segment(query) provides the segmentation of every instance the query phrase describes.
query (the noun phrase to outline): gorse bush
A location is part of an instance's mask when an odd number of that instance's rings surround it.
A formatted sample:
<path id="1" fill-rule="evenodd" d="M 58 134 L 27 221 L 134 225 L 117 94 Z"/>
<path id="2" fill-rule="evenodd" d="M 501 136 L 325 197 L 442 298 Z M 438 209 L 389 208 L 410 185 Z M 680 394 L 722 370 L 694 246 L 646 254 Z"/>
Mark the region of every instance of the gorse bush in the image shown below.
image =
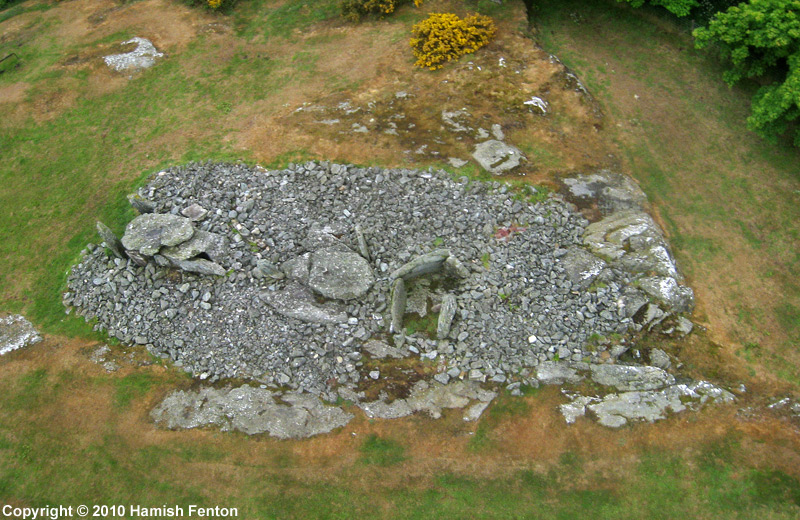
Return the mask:
<path id="1" fill-rule="evenodd" d="M 183 0 L 188 4 L 194 6 L 204 6 L 214 10 L 220 10 L 220 9 L 232 7 L 238 0 Z"/>
<path id="2" fill-rule="evenodd" d="M 431 13 L 427 19 L 415 25 L 412 29 L 413 36 L 410 41 L 414 55 L 417 59 L 415 66 L 435 70 L 442 67 L 444 63 L 458 58 L 465 54 L 472 53 L 489 43 L 495 34 L 496 27 L 492 19 L 484 15 L 474 14 L 462 19 L 453 13 Z"/>
<path id="3" fill-rule="evenodd" d="M 343 0 L 340 3 L 341 12 L 343 17 L 352 22 L 359 22 L 364 16 L 375 15 L 381 17 L 393 13 L 398 6 L 411 2 L 412 0 Z M 413 0 L 414 6 L 418 7 L 423 4 L 423 0 Z"/>

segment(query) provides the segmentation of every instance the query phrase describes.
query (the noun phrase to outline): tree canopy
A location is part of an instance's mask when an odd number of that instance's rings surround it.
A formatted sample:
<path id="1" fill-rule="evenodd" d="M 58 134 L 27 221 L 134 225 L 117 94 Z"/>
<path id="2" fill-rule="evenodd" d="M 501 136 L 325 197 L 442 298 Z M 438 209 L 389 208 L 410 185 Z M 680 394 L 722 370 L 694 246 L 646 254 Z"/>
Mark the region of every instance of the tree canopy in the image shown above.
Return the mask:
<path id="1" fill-rule="evenodd" d="M 724 79 L 730 86 L 745 78 L 775 78 L 770 84 L 760 87 L 753 99 L 752 112 L 747 125 L 761 135 L 773 140 L 787 131 L 791 122 L 797 120 L 800 115 L 800 0 L 752 0 L 716 14 L 707 27 L 695 30 L 696 45 L 701 48 L 714 44 L 731 65 L 724 75 Z M 795 144 L 800 146 L 800 127 L 794 134 Z"/>

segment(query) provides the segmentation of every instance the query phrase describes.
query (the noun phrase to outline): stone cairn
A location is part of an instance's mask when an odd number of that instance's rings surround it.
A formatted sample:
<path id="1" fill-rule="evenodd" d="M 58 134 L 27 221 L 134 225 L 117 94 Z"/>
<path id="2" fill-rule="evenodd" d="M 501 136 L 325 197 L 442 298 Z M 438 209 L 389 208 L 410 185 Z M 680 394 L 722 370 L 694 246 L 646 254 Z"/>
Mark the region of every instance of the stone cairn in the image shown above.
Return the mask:
<path id="1" fill-rule="evenodd" d="M 272 171 L 240 165 L 192 164 L 161 172 L 129 199 L 140 214 L 127 225 L 121 240 L 100 222 L 97 227 L 106 249 L 89 246 L 69 277 L 64 303 L 123 342 L 145 345 L 151 353 L 169 359 L 201 379 L 244 378 L 281 391 L 312 394 L 331 402 L 342 398 L 359 403 L 371 417 L 397 417 L 425 409 L 435 416 L 441 407 L 428 402 L 466 403 L 478 398 L 472 421 L 491 399 L 473 385 L 502 385 L 517 395 L 523 386 L 568 381 L 551 375 L 564 370 L 587 374 L 594 365 L 618 362 L 632 346 L 631 334 L 659 331 L 680 336 L 691 331 L 692 290 L 684 284 L 660 230 L 644 209 L 645 195 L 625 177 L 607 171 L 564 179 L 568 198 L 592 198 L 602 216 L 591 224 L 559 195 L 529 201 L 500 183 L 451 179 L 445 172 L 370 168 L 313 162 Z M 441 397 L 438 387 L 418 384 L 407 399 L 363 403 L 362 379 L 380 381 L 385 375 L 364 361 L 414 356 L 433 364 L 435 384 L 458 389 Z M 669 354 L 654 349 L 641 358 L 662 372 L 671 366 Z M 174 411 L 184 405 L 204 417 L 204 401 L 188 394 L 168 407 Z M 571 416 L 601 408 L 598 403 L 576 396 Z M 243 430 L 282 431 L 280 424 L 242 426 Z M 671 390 L 661 401 L 671 404 L 688 390 Z M 414 329 L 422 318 L 435 323 L 429 332 Z M 299 414 L 311 421 L 319 412 L 309 405 Z M 220 402 L 211 416 L 227 415 L 231 407 Z M 651 420 L 659 413 L 626 416 Z M 199 424 L 218 424 L 216 419 L 197 419 Z M 624 420 L 605 420 L 616 427 Z"/>

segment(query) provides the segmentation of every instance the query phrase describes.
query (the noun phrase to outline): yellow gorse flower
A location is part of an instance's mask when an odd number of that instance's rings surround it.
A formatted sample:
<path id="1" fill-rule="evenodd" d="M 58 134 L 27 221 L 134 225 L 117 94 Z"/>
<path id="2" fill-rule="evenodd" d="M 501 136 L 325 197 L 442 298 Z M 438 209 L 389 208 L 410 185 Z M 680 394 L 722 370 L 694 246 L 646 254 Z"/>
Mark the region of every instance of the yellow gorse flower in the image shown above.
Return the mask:
<path id="1" fill-rule="evenodd" d="M 416 25 L 412 29 L 412 37 L 409 43 L 417 60 L 414 64 L 419 67 L 434 70 L 442 67 L 444 63 L 456 59 L 465 54 L 471 53 L 488 44 L 496 32 L 496 27 L 492 19 L 484 15 L 474 14 L 463 19 L 452 13 L 430 13 L 429 17 Z"/>

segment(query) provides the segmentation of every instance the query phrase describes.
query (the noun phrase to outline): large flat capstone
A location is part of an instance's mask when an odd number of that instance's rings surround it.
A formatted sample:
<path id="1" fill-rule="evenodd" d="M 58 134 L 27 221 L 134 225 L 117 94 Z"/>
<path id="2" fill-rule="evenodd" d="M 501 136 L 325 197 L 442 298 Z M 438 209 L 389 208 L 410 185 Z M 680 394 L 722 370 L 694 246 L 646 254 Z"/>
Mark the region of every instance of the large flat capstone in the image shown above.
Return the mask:
<path id="1" fill-rule="evenodd" d="M 175 246 L 189 240 L 195 232 L 190 219 L 170 214 L 161 214 L 149 213 L 134 218 L 127 226 L 121 241 L 125 249 L 139 252 L 145 255 L 151 256 L 156 254 L 162 246 Z"/>
<path id="2" fill-rule="evenodd" d="M 342 300 L 349 300 L 359 298 L 365 295 L 375 281 L 375 277 L 369 264 L 363 257 L 351 251 L 344 251 L 337 248 L 327 248 L 311 253 L 308 286 L 316 292 L 327 298 Z"/>

